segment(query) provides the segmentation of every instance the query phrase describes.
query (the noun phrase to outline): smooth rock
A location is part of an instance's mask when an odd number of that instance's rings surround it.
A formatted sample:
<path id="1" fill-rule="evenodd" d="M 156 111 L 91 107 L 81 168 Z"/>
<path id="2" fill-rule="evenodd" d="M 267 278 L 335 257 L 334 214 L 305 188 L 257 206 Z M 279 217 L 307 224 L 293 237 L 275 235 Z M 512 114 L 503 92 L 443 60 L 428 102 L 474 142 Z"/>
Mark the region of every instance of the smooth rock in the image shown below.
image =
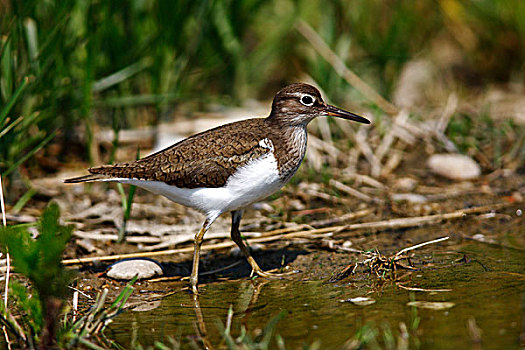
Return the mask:
<path id="1" fill-rule="evenodd" d="M 412 203 L 423 203 L 427 202 L 427 198 L 423 195 L 412 193 L 395 193 L 391 195 L 391 199 L 394 201 L 406 201 Z"/>
<path id="2" fill-rule="evenodd" d="M 431 171 L 441 176 L 454 180 L 458 180 L 458 181 L 474 179 L 480 176 L 481 172 L 480 166 L 471 158 L 467 156 L 459 154 L 434 154 L 428 159 L 427 164 Z"/>
<path id="3" fill-rule="evenodd" d="M 108 277 L 119 280 L 130 280 L 137 276 L 138 276 L 138 279 L 145 279 L 150 278 L 156 276 L 163 276 L 163 271 L 160 265 L 155 261 L 151 259 L 127 259 L 117 262 L 110 266 L 106 274 Z"/>
<path id="4" fill-rule="evenodd" d="M 344 300 L 340 300 L 340 302 L 350 302 L 356 305 L 363 306 L 365 306 L 373 304 L 376 302 L 373 298 L 367 297 L 353 297 L 355 298 L 351 298 Z"/>
<path id="5" fill-rule="evenodd" d="M 410 192 L 414 190 L 417 186 L 418 185 L 418 181 L 417 180 L 410 177 L 403 177 L 396 179 L 393 185 L 394 189 L 404 192 Z"/>

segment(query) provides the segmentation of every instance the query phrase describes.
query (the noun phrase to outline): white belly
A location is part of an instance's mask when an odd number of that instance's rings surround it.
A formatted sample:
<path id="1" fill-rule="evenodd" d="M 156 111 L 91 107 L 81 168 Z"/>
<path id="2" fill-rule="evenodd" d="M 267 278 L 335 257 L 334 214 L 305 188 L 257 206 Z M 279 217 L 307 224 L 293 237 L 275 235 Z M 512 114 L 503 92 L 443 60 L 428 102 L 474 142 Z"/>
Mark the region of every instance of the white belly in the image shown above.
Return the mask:
<path id="1" fill-rule="evenodd" d="M 282 187 L 285 183 L 280 179 L 277 167 L 277 162 L 272 152 L 260 158 L 250 162 L 241 168 L 229 178 L 225 186 L 218 188 L 196 188 L 192 189 L 180 188 L 157 181 L 148 181 L 132 179 L 115 179 L 113 180 L 138 186 L 154 193 L 162 195 L 175 202 L 195 209 L 203 213 L 209 218 L 215 218 L 225 212 L 241 209 L 272 194 Z"/>

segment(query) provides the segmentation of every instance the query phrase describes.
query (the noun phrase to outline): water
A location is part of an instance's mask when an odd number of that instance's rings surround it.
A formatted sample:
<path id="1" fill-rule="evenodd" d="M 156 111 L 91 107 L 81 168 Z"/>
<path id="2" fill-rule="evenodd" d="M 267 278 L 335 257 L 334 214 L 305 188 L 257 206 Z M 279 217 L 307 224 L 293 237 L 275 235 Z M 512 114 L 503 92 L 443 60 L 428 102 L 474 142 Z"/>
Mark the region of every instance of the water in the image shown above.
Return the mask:
<path id="1" fill-rule="evenodd" d="M 518 348 L 525 331 L 524 303 L 525 287 L 525 252 L 477 243 L 470 243 L 447 248 L 449 252 L 434 257 L 435 266 L 418 271 L 400 273 L 403 286 L 427 289 L 452 289 L 447 292 L 418 292 L 402 289 L 393 282 L 381 282 L 374 278 L 352 283 L 347 278 L 336 285 L 319 281 L 238 281 L 213 283 L 201 287 L 201 294 L 196 301 L 191 294 L 182 291 L 161 300 L 158 307 L 150 311 L 138 312 L 128 311 L 118 316 L 105 333 L 127 348 L 137 344 L 148 346 L 157 341 L 167 342 L 167 337 L 178 338 L 186 349 L 193 340 L 202 347 L 201 339 L 214 348 L 224 344 L 218 324 L 226 322 L 229 306 L 233 306 L 232 335 L 238 336 L 243 326 L 251 335 L 260 333 L 272 317 L 286 309 L 286 316 L 279 321 L 274 331 L 283 338 L 287 348 L 294 349 L 319 341 L 322 349 L 339 349 L 365 327 L 377 331 L 376 341 L 385 347 L 384 339 L 388 334 L 399 335 L 399 325 L 401 321 L 408 327 L 410 347 L 426 349 L 459 349 L 476 347 L 476 335 L 471 329 L 481 329 L 481 344 L 484 349 Z M 414 300 L 422 301 L 453 302 L 455 306 L 445 310 L 435 310 L 410 307 L 407 303 Z M 341 301 L 358 296 L 365 296 L 375 299 L 375 304 L 360 306 Z M 467 263 L 452 263 L 464 253 L 469 259 Z"/>

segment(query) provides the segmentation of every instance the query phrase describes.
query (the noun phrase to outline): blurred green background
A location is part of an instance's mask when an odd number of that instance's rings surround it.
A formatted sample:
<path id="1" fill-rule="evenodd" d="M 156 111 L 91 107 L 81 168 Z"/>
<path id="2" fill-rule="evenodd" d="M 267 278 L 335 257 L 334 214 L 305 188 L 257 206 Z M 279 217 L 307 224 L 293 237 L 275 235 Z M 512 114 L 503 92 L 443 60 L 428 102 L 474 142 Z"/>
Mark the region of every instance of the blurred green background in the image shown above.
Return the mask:
<path id="1" fill-rule="evenodd" d="M 521 0 L 423 0 L 356 0 L 350 1 L 292 0 L 114 1 L 92 0 L 75 1 L 53 0 L 0 0 L 0 172 L 6 178 L 34 176 L 34 154 L 52 152 L 51 144 L 68 144 L 74 136 L 73 131 L 78 125 L 85 128 L 87 142 L 82 149 L 84 159 L 89 159 L 90 142 L 96 125 L 112 126 L 117 129 L 155 124 L 170 119 L 174 110 L 189 105 L 196 110 L 212 102 L 228 105 L 239 104 L 249 98 L 267 99 L 287 83 L 307 80 L 321 87 L 334 103 L 372 105 L 363 96 L 350 86 L 297 30 L 297 23 L 301 20 L 310 25 L 348 66 L 385 98 L 391 99 L 396 82 L 404 65 L 412 60 L 424 57 L 434 61 L 447 88 L 468 91 L 480 90 L 490 84 L 523 83 L 525 55 L 525 2 Z M 67 156 L 68 148 L 63 148 L 58 158 Z"/>

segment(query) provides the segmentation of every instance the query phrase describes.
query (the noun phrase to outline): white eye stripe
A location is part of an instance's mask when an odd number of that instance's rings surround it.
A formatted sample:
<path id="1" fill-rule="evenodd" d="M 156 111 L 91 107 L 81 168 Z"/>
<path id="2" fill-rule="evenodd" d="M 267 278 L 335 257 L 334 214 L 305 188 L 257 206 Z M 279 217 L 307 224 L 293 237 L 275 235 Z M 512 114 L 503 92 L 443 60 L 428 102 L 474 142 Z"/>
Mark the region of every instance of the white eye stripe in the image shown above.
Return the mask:
<path id="1" fill-rule="evenodd" d="M 308 107 L 309 107 L 313 106 L 316 102 L 317 98 L 316 97 L 306 93 L 297 92 L 289 94 L 291 95 L 299 98 L 299 102 L 304 105 Z M 306 99 L 306 100 L 303 99 L 307 98 Z"/>

